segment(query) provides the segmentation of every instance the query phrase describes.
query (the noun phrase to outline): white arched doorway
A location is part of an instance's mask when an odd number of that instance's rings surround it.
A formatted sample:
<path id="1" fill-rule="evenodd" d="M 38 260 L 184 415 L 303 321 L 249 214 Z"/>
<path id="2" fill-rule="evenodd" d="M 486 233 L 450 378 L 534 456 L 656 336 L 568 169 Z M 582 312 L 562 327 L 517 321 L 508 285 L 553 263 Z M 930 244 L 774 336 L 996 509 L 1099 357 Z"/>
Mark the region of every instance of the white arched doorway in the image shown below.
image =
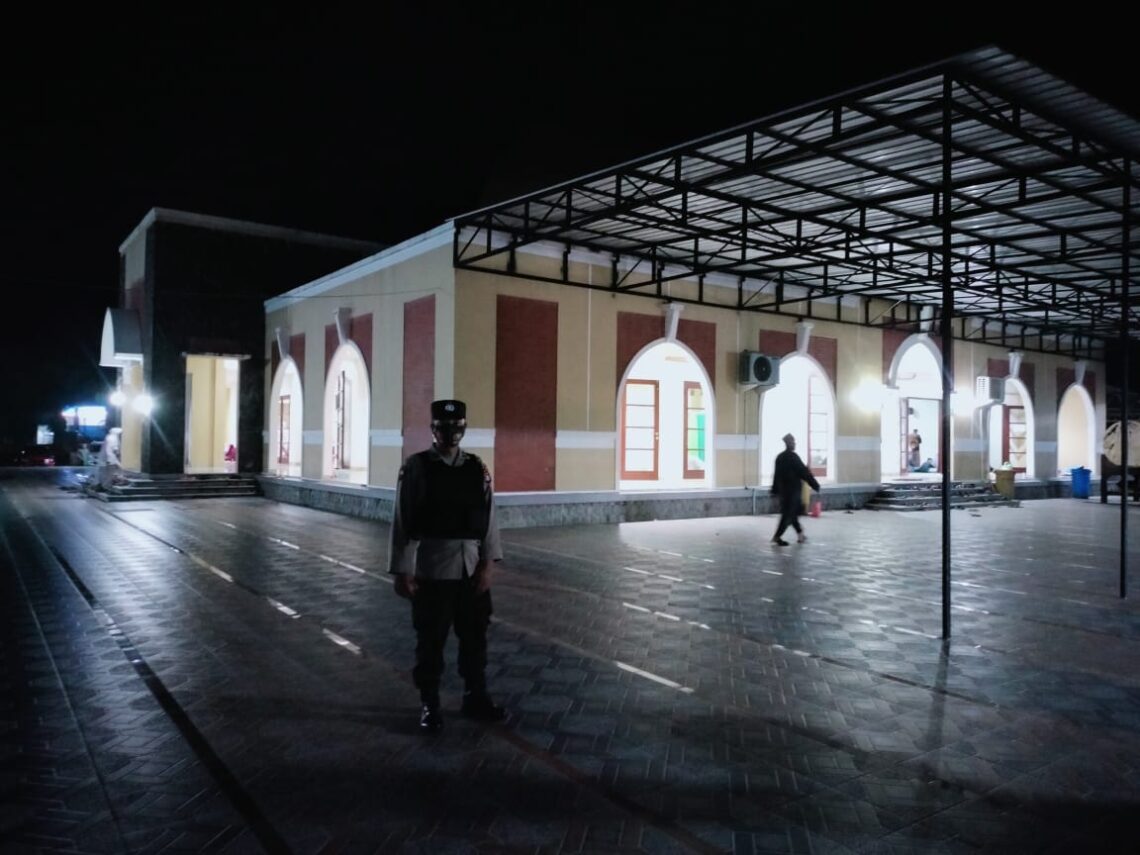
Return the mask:
<path id="1" fill-rule="evenodd" d="M 1018 379 L 1007 377 L 1005 381 L 1005 396 L 1001 404 L 988 409 L 987 453 L 988 466 L 993 470 L 1005 468 L 1007 463 L 1014 472 L 1027 478 L 1035 478 L 1035 414 L 1027 387 Z"/>
<path id="2" fill-rule="evenodd" d="M 368 484 L 370 388 L 366 365 L 358 347 L 353 342 L 347 342 L 339 347 L 333 356 L 326 379 L 323 412 L 324 416 L 322 478 L 361 484 Z"/>
<path id="3" fill-rule="evenodd" d="M 775 458 L 784 449 L 783 436 L 790 433 L 796 438 L 796 452 L 819 481 L 835 482 L 835 415 L 836 407 L 834 390 L 825 372 L 815 359 L 805 354 L 797 353 L 781 358 L 778 385 L 763 392 L 760 398 L 760 484 L 771 484 Z"/>
<path id="4" fill-rule="evenodd" d="M 292 358 L 285 358 L 279 365 L 271 387 L 269 410 L 268 457 L 266 470 L 280 476 L 300 477 L 302 472 L 302 432 L 303 398 L 300 374 L 297 366 Z"/>
<path id="5" fill-rule="evenodd" d="M 1073 384 L 1063 394 L 1058 411 L 1057 426 L 1057 462 L 1058 474 L 1067 475 L 1072 468 L 1084 466 L 1096 474 L 1100 466 L 1096 452 L 1095 410 L 1089 393 L 1082 385 Z"/>
<path id="6" fill-rule="evenodd" d="M 904 475 L 915 476 L 908 461 L 911 437 L 916 430 L 921 440 L 919 451 L 920 468 L 928 478 L 934 479 L 944 469 L 941 457 L 942 369 L 941 353 L 926 334 L 920 333 L 908 337 L 900 346 L 893 359 L 884 396 L 881 420 L 881 459 L 882 477 L 888 481 Z"/>
<path id="7" fill-rule="evenodd" d="M 618 390 L 617 417 L 619 432 L 617 447 L 617 479 L 620 490 L 653 490 L 709 488 L 714 484 L 712 439 L 715 435 L 714 415 L 715 409 L 711 383 L 701 361 L 682 343 L 662 339 L 648 345 L 631 360 Z"/>

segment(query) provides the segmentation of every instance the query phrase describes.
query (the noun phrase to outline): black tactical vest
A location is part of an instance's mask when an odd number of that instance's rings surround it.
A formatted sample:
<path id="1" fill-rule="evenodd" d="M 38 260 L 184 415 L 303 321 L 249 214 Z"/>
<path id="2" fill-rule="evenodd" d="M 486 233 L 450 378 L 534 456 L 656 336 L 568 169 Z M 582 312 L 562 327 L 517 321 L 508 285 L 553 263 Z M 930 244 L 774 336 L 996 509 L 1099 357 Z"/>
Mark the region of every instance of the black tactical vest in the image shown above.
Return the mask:
<path id="1" fill-rule="evenodd" d="M 418 538 L 482 540 L 486 536 L 489 510 L 485 494 L 484 469 L 481 461 L 473 455 L 468 455 L 462 466 L 452 466 L 441 460 L 434 453 L 426 452 L 420 455 L 420 469 L 423 481 L 414 515 L 413 527 Z"/>

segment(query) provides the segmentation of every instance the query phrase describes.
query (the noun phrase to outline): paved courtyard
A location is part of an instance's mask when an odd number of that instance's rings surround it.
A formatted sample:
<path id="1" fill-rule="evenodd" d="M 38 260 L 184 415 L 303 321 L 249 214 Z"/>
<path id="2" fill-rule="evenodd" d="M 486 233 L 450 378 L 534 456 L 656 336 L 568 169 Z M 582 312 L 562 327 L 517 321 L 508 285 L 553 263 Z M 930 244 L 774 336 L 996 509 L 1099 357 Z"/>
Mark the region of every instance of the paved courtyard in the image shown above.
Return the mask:
<path id="1" fill-rule="evenodd" d="M 940 513 L 831 512 L 807 521 L 808 544 L 770 547 L 773 516 L 504 531 L 506 558 L 496 579 L 489 671 L 493 691 L 510 712 L 504 725 L 480 726 L 458 717 L 459 685 L 451 642 L 442 735 L 417 733 L 410 616 L 385 576 L 387 526 L 254 498 L 105 505 L 60 488 L 51 475 L 10 471 L 0 479 L 0 848 L 1 852 L 592 853 L 796 853 L 1137 852 L 1140 842 L 1140 512 L 1130 510 L 1132 599 L 1118 599 L 1120 506 L 1070 499 L 1027 502 L 1022 507 L 953 512 L 953 638 L 941 641 Z"/>

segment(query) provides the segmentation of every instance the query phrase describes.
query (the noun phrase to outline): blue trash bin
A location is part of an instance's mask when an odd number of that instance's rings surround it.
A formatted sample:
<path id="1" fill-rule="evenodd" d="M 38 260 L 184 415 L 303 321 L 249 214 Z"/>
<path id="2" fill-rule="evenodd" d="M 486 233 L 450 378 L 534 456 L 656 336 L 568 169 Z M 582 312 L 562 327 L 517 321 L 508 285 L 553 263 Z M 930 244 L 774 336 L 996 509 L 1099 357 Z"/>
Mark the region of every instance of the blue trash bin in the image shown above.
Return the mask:
<path id="1" fill-rule="evenodd" d="M 1089 498 L 1090 492 L 1090 482 L 1091 470 L 1084 467 L 1076 467 L 1071 469 L 1072 485 L 1072 496 L 1075 498 L 1081 498 L 1085 499 Z"/>

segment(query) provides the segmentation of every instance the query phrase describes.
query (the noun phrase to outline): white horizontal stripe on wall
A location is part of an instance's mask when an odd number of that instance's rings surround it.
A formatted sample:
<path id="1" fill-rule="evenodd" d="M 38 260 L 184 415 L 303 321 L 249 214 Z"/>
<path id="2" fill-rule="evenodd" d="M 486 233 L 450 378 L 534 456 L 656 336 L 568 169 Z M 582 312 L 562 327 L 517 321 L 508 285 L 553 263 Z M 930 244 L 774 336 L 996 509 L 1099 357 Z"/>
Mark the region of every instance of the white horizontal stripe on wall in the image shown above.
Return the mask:
<path id="1" fill-rule="evenodd" d="M 557 431 L 555 445 L 558 449 L 595 449 L 614 450 L 616 443 L 616 433 L 609 431 Z"/>
<path id="2" fill-rule="evenodd" d="M 375 429 L 370 431 L 370 442 L 372 447 L 402 447 L 403 443 L 402 432 L 398 429 Z"/>
<path id="3" fill-rule="evenodd" d="M 323 442 L 323 430 L 306 430 L 302 432 L 302 440 L 304 445 L 321 445 Z"/>
<path id="4" fill-rule="evenodd" d="M 836 451 L 876 451 L 880 450 L 881 444 L 881 437 L 877 436 L 860 436 L 840 435 L 836 437 Z"/>
<path id="5" fill-rule="evenodd" d="M 462 445 L 468 447 L 490 449 L 494 449 L 495 435 L 495 429 L 480 429 L 468 428 L 465 433 Z"/>
<path id="6" fill-rule="evenodd" d="M 984 439 L 978 438 L 961 438 L 954 441 L 953 446 L 953 450 L 957 452 L 976 452 L 980 453 L 986 451 L 986 443 Z"/>
<path id="7" fill-rule="evenodd" d="M 1035 450 L 1039 452 L 1056 452 L 1057 448 L 1057 441 L 1037 441 L 1035 444 Z"/>

